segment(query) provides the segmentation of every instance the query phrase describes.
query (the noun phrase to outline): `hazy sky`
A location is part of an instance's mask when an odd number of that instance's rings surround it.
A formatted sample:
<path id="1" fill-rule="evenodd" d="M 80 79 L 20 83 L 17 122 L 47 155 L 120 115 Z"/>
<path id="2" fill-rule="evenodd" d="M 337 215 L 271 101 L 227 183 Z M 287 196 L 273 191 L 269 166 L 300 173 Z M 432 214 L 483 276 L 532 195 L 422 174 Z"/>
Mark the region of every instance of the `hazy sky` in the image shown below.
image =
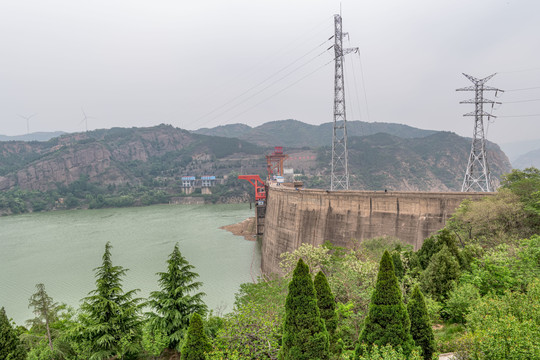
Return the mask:
<path id="1" fill-rule="evenodd" d="M 15 135 L 27 133 L 26 117 L 37 114 L 29 119 L 30 132 L 59 130 L 73 132 L 85 130 L 82 109 L 87 113 L 89 129 L 156 125 L 164 122 L 187 130 L 240 122 L 255 126 L 268 121 L 293 118 L 313 125 L 332 121 L 333 87 L 333 56 L 328 39 L 333 33 L 333 15 L 340 10 L 340 1 L 294 0 L 182 0 L 89 0 L 0 0 L 0 134 Z M 351 37 L 344 45 L 360 48 L 360 56 L 351 53 L 346 59 L 346 81 L 348 120 L 395 122 L 422 128 L 453 131 L 464 136 L 472 136 L 473 118 L 461 116 L 475 107 L 458 103 L 474 96 L 473 92 L 455 92 L 456 88 L 472 85 L 461 72 L 481 78 L 497 72 L 487 85 L 509 90 L 497 98 L 504 104 L 493 108 L 493 114 L 500 116 L 489 124 L 487 139 L 500 143 L 540 138 L 540 2 L 536 0 L 411 0 L 341 0 L 344 29 Z M 487 97 L 494 98 L 494 92 L 486 92 Z"/>

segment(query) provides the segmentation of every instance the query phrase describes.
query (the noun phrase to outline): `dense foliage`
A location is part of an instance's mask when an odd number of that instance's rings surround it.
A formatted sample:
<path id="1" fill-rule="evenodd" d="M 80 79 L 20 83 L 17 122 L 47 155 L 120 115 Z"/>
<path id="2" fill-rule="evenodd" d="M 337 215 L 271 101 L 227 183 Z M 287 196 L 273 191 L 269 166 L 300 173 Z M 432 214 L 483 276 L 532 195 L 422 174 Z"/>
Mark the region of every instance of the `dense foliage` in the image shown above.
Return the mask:
<path id="1" fill-rule="evenodd" d="M 340 352 L 340 346 L 338 346 L 336 337 L 337 319 L 335 298 L 331 291 L 329 284 L 326 277 L 322 271 L 319 271 L 315 277 L 314 282 L 314 286 L 317 298 L 317 305 L 318 305 L 321 317 L 324 321 L 327 330 L 329 335 L 330 347 L 330 351 L 335 354 Z"/>
<path id="2" fill-rule="evenodd" d="M 204 327 L 201 316 L 195 312 L 192 316 L 190 321 L 186 340 L 182 350 L 181 360 L 205 360 L 206 357 L 205 353 L 210 353 L 212 346 L 204 331 Z"/>
<path id="3" fill-rule="evenodd" d="M 13 360 L 24 360 L 26 357 L 26 352 L 20 341 L 17 333 L 10 322 L 3 307 L 0 310 L 0 359 Z"/>
<path id="4" fill-rule="evenodd" d="M 161 290 L 152 292 L 148 304 L 154 312 L 148 314 L 150 325 L 152 329 L 157 330 L 165 336 L 168 340 L 168 348 L 174 350 L 180 350 L 181 343 L 184 338 L 185 332 L 188 329 L 190 316 L 195 313 L 205 314 L 207 309 L 202 299 L 205 294 L 201 292 L 194 293 L 203 285 L 195 280 L 199 275 L 191 270 L 195 268 L 182 256 L 177 243 L 167 262 L 167 272 L 160 272 L 158 282 L 160 286 Z"/>
<path id="5" fill-rule="evenodd" d="M 374 344 L 381 346 L 390 345 L 394 347 L 401 347 L 406 355 L 410 354 L 414 345 L 410 330 L 410 319 L 402 299 L 402 295 L 395 272 L 391 256 L 386 250 L 381 260 L 375 288 L 369 308 L 369 311 L 364 323 L 364 327 L 359 338 L 359 344 L 366 344 L 369 351 Z M 358 346 L 356 352 L 359 356 L 363 351 L 363 347 Z"/>
<path id="6" fill-rule="evenodd" d="M 411 323 L 410 331 L 413 339 L 416 345 L 421 347 L 424 360 L 430 360 L 435 350 L 434 334 L 430 323 L 424 298 L 418 286 L 415 286 L 411 296 L 407 305 L 407 309 Z"/>
<path id="7" fill-rule="evenodd" d="M 279 359 L 288 360 L 306 360 L 329 359 L 329 341 L 328 334 L 323 320 L 320 315 L 315 290 L 308 266 L 300 258 L 293 273 L 292 279 L 289 285 L 289 290 L 285 304 L 286 313 L 283 328 L 283 337 L 281 349 L 279 353 Z"/>
<path id="8" fill-rule="evenodd" d="M 81 308 L 81 323 L 82 331 L 80 340 L 90 360 L 109 359 L 113 357 L 128 358 L 135 355 L 140 350 L 142 337 L 140 312 L 141 308 L 140 304 L 141 299 L 134 297 L 138 290 L 132 290 L 125 292 L 122 287 L 122 282 L 127 270 L 120 266 L 113 265 L 111 257 L 112 244 L 106 243 L 102 265 L 96 269 L 96 288 L 83 301 Z"/>

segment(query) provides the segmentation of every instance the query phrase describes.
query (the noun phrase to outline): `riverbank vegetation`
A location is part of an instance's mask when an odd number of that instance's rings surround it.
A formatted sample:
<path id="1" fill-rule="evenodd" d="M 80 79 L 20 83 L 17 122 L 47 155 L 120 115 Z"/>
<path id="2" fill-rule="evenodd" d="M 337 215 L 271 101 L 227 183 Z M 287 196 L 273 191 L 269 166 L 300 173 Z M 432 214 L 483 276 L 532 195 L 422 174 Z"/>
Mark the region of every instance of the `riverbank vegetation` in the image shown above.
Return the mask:
<path id="1" fill-rule="evenodd" d="M 359 242 L 346 249 L 328 243 L 317 247 L 304 244 L 294 251 L 282 254 L 282 277 L 261 278 L 258 282 L 241 285 L 232 311 L 226 315 L 206 310 L 195 271 L 182 256 L 178 247 L 174 248 L 159 279 L 159 289 L 147 300 L 137 298 L 137 290 L 125 290 L 123 284 L 127 270 L 112 263 L 110 243 L 106 247 L 102 266 L 96 269 L 96 289 L 84 299 L 80 309 L 67 308 L 54 302 L 46 293 L 44 285 L 40 284 L 29 302 L 37 316 L 22 327 L 9 322 L 4 310 L 0 310 L 0 353 L 4 358 L 33 360 L 58 359 L 195 359 L 430 359 L 439 353 L 454 352 L 459 359 L 540 359 L 540 171 L 533 168 L 506 174 L 499 192 L 478 202 L 464 202 L 444 229 L 425 240 L 420 250 L 416 251 L 394 239 L 382 238 Z"/>
<path id="2" fill-rule="evenodd" d="M 237 173 L 230 173 L 222 184 L 216 184 L 212 189 L 212 194 L 201 194 L 201 189 L 197 189 L 191 194 L 183 194 L 180 179 L 172 184 L 167 181 L 154 180 L 137 185 L 114 185 L 102 186 L 89 180 L 87 176 L 83 176 L 68 185 L 57 184 L 56 189 L 45 191 L 33 191 L 16 189 L 0 192 L 0 215 L 4 215 L 55 210 L 78 209 L 93 209 L 119 207 L 146 206 L 156 204 L 167 204 L 175 199 L 189 197 L 198 197 L 207 203 L 247 202 L 252 196 L 252 186 L 247 182 L 239 180 Z"/>

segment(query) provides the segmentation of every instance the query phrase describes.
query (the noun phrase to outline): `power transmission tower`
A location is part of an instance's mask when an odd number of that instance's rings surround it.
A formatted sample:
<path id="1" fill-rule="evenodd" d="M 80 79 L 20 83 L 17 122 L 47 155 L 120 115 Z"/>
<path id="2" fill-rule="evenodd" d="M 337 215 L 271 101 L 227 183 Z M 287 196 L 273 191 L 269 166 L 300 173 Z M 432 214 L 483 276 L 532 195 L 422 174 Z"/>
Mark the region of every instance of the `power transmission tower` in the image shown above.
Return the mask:
<path id="1" fill-rule="evenodd" d="M 496 73 L 482 79 L 477 79 L 469 75 L 462 73 L 475 85 L 458 89 L 456 91 L 475 91 L 475 98 L 459 102 L 462 104 L 475 104 L 475 111 L 464 114 L 463 116 L 475 116 L 475 122 L 471 150 L 461 192 L 466 192 L 476 191 L 485 192 L 489 192 L 493 191 L 489 168 L 486 154 L 484 124 L 484 116 L 489 121 L 490 117 L 497 117 L 488 113 L 483 110 L 483 104 L 499 104 L 501 103 L 483 97 L 483 91 L 504 91 L 493 87 L 485 86 L 486 82 L 496 75 Z"/>
<path id="2" fill-rule="evenodd" d="M 334 15 L 335 29 L 334 39 L 335 41 L 333 46 L 335 55 L 334 111 L 333 122 L 333 130 L 331 176 L 331 190 L 349 189 L 348 151 L 347 146 L 347 139 L 346 116 L 343 59 L 344 55 L 353 52 L 358 52 L 358 48 L 351 48 L 343 49 L 343 36 L 349 35 L 342 32 L 342 20 L 341 15 Z"/>

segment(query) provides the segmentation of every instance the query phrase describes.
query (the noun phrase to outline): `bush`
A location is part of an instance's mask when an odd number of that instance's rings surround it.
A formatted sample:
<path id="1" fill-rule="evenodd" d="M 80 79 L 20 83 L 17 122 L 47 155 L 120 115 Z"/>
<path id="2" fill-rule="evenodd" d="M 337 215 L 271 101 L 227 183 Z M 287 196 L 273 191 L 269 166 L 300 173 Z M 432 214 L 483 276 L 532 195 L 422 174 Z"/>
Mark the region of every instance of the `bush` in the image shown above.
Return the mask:
<path id="1" fill-rule="evenodd" d="M 458 286 L 458 287 L 450 291 L 446 303 L 444 311 L 445 318 L 454 323 L 465 323 L 466 317 L 470 311 L 470 309 L 480 297 L 480 294 L 477 288 L 473 284 L 465 283 Z"/>

